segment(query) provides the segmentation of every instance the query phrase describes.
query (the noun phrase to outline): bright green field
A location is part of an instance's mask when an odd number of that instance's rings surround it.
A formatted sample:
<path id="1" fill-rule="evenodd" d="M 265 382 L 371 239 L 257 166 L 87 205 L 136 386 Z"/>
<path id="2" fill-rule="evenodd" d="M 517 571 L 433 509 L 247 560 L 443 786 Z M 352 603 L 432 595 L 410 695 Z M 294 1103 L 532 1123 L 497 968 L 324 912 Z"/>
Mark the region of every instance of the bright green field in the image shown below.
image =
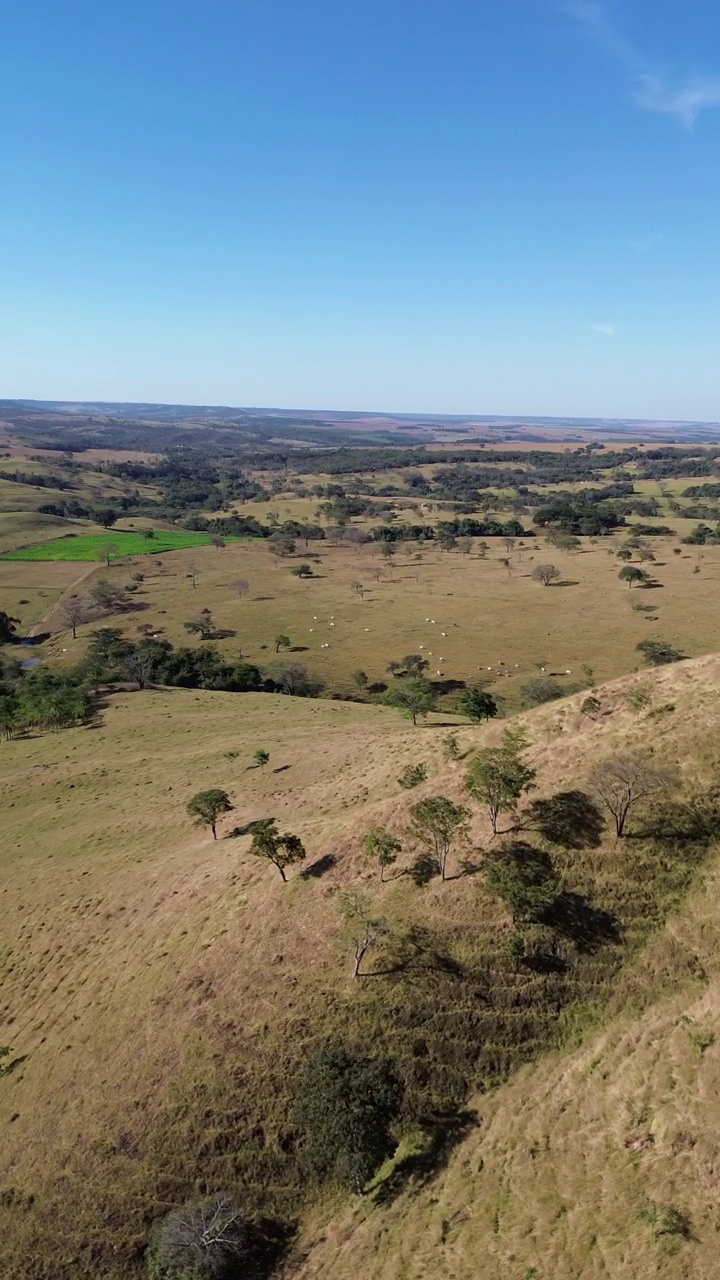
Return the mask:
<path id="1" fill-rule="evenodd" d="M 20 561 L 101 561 L 106 559 L 108 549 L 112 547 L 111 558 L 130 555 L 153 554 L 178 550 L 210 543 L 210 535 L 202 532 L 170 531 L 156 531 L 152 539 L 146 539 L 140 531 L 111 531 L 106 533 L 68 536 L 18 549 L 4 554 L 0 559 Z M 226 541 L 238 541 L 229 537 Z"/>

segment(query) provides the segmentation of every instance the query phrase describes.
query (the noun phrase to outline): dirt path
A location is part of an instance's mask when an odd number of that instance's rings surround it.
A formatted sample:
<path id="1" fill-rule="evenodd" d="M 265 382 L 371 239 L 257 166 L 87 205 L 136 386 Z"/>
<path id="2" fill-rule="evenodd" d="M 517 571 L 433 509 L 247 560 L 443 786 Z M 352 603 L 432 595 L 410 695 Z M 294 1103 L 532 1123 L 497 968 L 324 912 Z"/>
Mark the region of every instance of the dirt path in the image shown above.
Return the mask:
<path id="1" fill-rule="evenodd" d="M 28 632 L 28 637 L 33 637 L 44 625 L 52 615 L 75 590 L 77 586 L 93 573 L 98 566 L 94 561 L 90 566 L 85 569 L 83 573 L 68 586 L 59 599 L 44 613 L 42 617 Z"/>

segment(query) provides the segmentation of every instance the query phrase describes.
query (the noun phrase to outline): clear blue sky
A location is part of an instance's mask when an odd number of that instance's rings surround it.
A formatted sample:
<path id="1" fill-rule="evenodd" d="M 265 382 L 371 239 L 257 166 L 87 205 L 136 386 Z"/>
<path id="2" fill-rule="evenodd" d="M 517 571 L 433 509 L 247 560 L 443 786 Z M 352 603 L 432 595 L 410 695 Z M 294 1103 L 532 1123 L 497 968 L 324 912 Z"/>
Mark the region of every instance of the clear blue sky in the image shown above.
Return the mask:
<path id="1" fill-rule="evenodd" d="M 420 411 L 696 418 L 720 418 L 720 6 L 716 0 L 492 0 L 0 0 L 0 396 Z"/>

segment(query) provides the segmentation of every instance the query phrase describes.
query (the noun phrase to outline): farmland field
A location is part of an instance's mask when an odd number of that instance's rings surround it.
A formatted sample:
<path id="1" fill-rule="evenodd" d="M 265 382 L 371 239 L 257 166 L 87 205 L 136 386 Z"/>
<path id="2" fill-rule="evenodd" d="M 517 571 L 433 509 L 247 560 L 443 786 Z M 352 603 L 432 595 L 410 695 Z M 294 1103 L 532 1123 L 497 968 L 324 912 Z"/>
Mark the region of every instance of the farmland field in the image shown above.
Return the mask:
<path id="1" fill-rule="evenodd" d="M 91 562 L 105 560 L 108 549 L 112 548 L 111 559 L 129 555 L 150 554 L 185 549 L 191 547 L 210 544 L 211 539 L 208 533 L 161 530 L 156 532 L 152 538 L 148 538 L 140 531 L 114 531 L 102 534 L 67 535 L 61 538 L 17 549 L 2 555 L 0 559 L 23 561 L 82 561 Z"/>

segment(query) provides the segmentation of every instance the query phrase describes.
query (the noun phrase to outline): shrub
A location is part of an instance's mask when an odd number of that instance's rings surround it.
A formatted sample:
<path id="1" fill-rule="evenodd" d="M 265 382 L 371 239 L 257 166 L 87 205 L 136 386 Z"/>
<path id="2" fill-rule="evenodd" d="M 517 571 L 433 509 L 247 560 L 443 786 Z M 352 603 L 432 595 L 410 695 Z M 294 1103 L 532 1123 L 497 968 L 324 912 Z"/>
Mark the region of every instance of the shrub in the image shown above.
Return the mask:
<path id="1" fill-rule="evenodd" d="M 427 779 L 428 773 L 427 766 L 422 762 L 407 766 L 397 780 L 399 785 L 405 789 L 411 789 L 419 785 Z"/>

